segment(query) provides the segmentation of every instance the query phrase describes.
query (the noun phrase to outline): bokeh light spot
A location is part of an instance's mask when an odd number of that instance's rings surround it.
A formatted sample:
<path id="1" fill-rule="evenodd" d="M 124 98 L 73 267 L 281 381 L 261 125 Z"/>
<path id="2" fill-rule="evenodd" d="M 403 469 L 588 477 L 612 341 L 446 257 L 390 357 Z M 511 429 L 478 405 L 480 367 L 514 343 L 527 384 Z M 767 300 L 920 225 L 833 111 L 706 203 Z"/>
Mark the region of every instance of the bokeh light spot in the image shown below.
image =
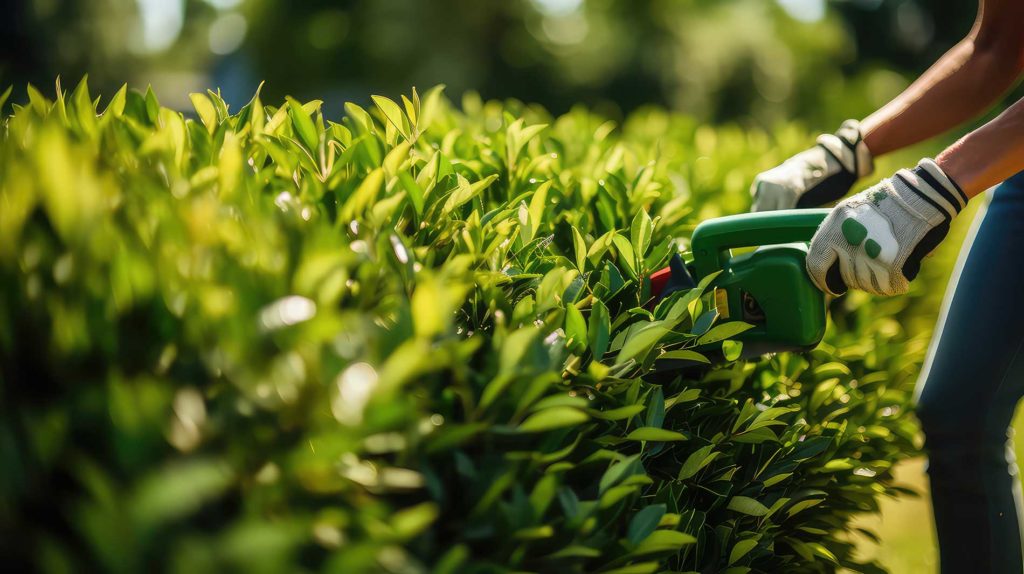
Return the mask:
<path id="1" fill-rule="evenodd" d="M 245 18 L 237 13 L 228 13 L 220 16 L 212 23 L 209 29 L 209 43 L 210 51 L 219 55 L 227 55 L 237 50 L 244 41 L 248 26 Z"/>
<path id="2" fill-rule="evenodd" d="M 804 22 L 817 22 L 824 18 L 826 9 L 825 0 L 778 0 L 778 4 L 794 19 Z"/>
<path id="3" fill-rule="evenodd" d="M 235 8 L 239 6 L 242 2 L 242 0 L 206 0 L 207 3 L 213 7 L 219 10 L 230 10 Z"/>
<path id="4" fill-rule="evenodd" d="M 161 52 L 171 47 L 180 34 L 183 26 L 184 18 L 184 5 L 182 0 L 137 0 L 142 26 L 141 44 L 132 47 L 137 51 L 145 53 L 154 53 Z"/>
<path id="5" fill-rule="evenodd" d="M 581 8 L 583 0 L 532 0 L 537 9 L 545 14 L 554 15 L 565 15 L 575 12 Z"/>

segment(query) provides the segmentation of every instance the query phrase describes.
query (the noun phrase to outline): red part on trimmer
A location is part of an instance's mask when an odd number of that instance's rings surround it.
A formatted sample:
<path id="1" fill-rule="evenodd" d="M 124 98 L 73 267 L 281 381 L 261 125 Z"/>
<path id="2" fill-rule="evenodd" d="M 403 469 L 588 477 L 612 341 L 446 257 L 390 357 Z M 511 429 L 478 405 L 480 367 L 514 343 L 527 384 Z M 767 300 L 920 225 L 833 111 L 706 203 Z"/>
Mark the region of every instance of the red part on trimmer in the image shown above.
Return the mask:
<path id="1" fill-rule="evenodd" d="M 666 267 L 655 272 L 650 276 L 651 288 L 651 296 L 658 299 L 665 288 L 672 275 L 670 267 Z"/>

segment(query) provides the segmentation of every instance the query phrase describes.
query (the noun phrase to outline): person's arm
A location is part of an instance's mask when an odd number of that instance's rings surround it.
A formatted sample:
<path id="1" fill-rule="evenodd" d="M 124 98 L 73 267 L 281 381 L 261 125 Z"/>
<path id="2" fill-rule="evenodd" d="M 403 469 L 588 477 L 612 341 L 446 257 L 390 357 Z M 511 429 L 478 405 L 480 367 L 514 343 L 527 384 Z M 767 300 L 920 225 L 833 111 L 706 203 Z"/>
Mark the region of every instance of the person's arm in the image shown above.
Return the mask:
<path id="1" fill-rule="evenodd" d="M 860 127 L 867 147 L 875 157 L 925 140 L 948 131 L 982 113 L 1010 88 L 1024 69 L 1024 0 L 980 0 L 977 21 L 968 36 L 948 52 L 899 96 L 861 122 Z"/>
<path id="2" fill-rule="evenodd" d="M 850 120 L 844 122 L 837 133 L 818 136 L 817 145 L 794 156 L 782 164 L 758 175 L 751 185 L 752 211 L 762 211 L 820 206 L 838 200 L 848 193 L 857 180 L 873 173 L 873 158 L 944 133 L 981 114 L 1012 86 L 1024 69 L 1024 0 L 979 0 L 978 16 L 968 36 L 948 52 L 899 96 L 861 122 Z M 992 178 L 1006 170 L 1005 165 L 986 174 L 964 173 L 961 177 L 978 177 L 980 182 L 998 182 Z M 987 145 L 994 148 L 997 144 L 990 140 Z M 986 146 L 979 154 L 991 152 Z"/>
<path id="3" fill-rule="evenodd" d="M 969 198 L 1024 170 L 1024 99 L 1021 99 L 994 119 L 956 142 L 937 157 L 936 162 L 951 179 L 956 182 Z"/>
<path id="4" fill-rule="evenodd" d="M 965 209 L 970 199 L 986 189 L 1024 170 L 1024 98 L 994 119 L 946 149 L 935 161 L 925 158 L 912 170 L 904 169 L 874 186 L 839 203 L 824 220 L 812 239 L 807 256 L 807 269 L 812 280 L 823 291 L 837 295 L 851 288 L 882 295 L 904 294 L 918 273 L 923 258 L 945 238 L 955 217 Z"/>

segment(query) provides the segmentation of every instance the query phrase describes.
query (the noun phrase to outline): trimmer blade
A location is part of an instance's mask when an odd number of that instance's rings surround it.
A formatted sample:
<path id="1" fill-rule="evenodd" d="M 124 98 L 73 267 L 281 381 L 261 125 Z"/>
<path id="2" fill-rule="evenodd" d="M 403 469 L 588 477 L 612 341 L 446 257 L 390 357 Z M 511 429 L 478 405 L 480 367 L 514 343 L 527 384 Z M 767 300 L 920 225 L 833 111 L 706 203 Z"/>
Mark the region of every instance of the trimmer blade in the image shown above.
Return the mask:
<path id="1" fill-rule="evenodd" d="M 670 260 L 669 266 L 652 274 L 651 279 L 651 292 L 657 303 L 677 291 L 695 288 L 697 284 L 680 255 L 676 252 Z"/>

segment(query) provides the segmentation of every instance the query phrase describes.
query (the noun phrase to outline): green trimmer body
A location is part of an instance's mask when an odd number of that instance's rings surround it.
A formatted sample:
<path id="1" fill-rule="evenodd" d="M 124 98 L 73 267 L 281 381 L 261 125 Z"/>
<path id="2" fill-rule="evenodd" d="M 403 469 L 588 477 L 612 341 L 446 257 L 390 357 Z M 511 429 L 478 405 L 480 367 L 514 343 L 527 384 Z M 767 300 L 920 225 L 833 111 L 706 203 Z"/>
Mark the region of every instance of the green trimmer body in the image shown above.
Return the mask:
<path id="1" fill-rule="evenodd" d="M 753 356 L 766 353 L 811 349 L 821 341 L 826 327 L 826 296 L 811 281 L 805 267 L 808 243 L 830 209 L 801 209 L 744 214 L 712 219 L 699 224 L 691 238 L 692 262 L 677 264 L 652 276 L 652 293 L 663 298 L 672 287 L 678 288 L 697 283 L 710 274 L 721 271 L 709 286 L 707 297 L 717 310 L 721 320 L 742 320 L 755 326 L 734 338 L 744 343 L 743 356 Z M 752 251 L 734 254 L 733 249 L 755 247 Z M 686 272 L 690 277 L 679 277 Z"/>

